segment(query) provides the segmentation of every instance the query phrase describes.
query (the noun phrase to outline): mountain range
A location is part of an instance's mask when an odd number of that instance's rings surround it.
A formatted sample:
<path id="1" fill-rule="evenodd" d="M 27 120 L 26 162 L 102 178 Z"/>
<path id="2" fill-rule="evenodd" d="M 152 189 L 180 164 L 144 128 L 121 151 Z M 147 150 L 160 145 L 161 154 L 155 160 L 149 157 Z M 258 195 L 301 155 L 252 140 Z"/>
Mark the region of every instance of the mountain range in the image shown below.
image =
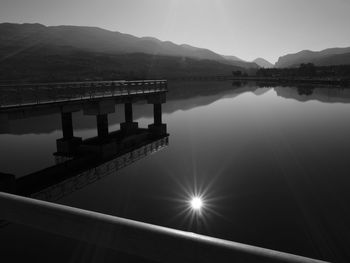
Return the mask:
<path id="1" fill-rule="evenodd" d="M 39 24 L 18 24 L 4 23 L 0 25 L 0 47 L 2 51 L 1 58 L 12 55 L 20 50 L 39 45 L 58 47 L 69 47 L 89 52 L 96 52 L 115 55 L 137 53 L 142 53 L 157 56 L 166 56 L 183 57 L 204 60 L 213 60 L 225 64 L 247 68 L 255 68 L 258 66 L 253 63 L 227 58 L 208 49 L 194 47 L 186 44 L 180 45 L 175 44 L 169 41 L 161 41 L 155 38 L 149 37 L 136 37 L 131 35 L 118 32 L 114 32 L 95 27 L 65 26 L 46 26 Z"/>
<path id="2" fill-rule="evenodd" d="M 170 78 L 180 78 L 184 77 L 229 75 L 238 70 L 248 72 L 259 69 L 257 64 L 223 56 L 207 49 L 194 47 L 186 44 L 178 45 L 168 41 L 163 41 L 150 37 L 138 37 L 118 32 L 114 32 L 94 27 L 68 26 L 46 26 L 39 24 L 24 24 L 2 23 L 0 27 L 0 81 L 6 82 L 19 81 L 62 81 L 85 80 L 118 79 Z"/>
<path id="3" fill-rule="evenodd" d="M 306 50 L 293 54 L 281 56 L 275 65 L 262 58 L 258 58 L 250 63 L 232 55 L 226 56 L 214 52 L 208 49 L 195 47 L 185 44 L 179 45 L 168 41 L 164 41 L 151 37 L 138 37 L 123 33 L 110 31 L 95 27 L 69 26 L 45 26 L 41 24 L 26 24 L 2 23 L 0 27 L 0 81 L 48 81 L 81 80 L 157 78 L 177 78 L 199 76 L 206 76 L 231 75 L 233 71 L 241 71 L 254 75 L 259 67 L 269 68 L 296 67 L 303 63 L 313 63 L 320 66 L 350 64 L 350 48 L 334 48 L 321 51 L 310 51 Z"/>
<path id="4" fill-rule="evenodd" d="M 304 50 L 297 53 L 287 55 L 280 57 L 274 67 L 281 68 L 292 67 L 296 67 L 303 63 L 312 63 L 318 66 L 344 65 L 350 64 L 350 47 L 345 48 L 331 48 L 320 51 L 316 51 Z"/>

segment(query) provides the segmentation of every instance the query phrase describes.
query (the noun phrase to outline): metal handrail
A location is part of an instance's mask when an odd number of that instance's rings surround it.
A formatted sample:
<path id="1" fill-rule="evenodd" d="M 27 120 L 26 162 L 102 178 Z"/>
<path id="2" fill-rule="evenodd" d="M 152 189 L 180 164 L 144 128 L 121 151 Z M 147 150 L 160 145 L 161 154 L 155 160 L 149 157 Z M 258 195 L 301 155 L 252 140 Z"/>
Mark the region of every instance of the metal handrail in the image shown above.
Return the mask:
<path id="1" fill-rule="evenodd" d="M 82 82 L 52 83 L 27 84 L 17 85 L 0 85 L 0 108 L 5 108 L 23 106 L 28 106 L 52 103 L 70 101 L 84 100 L 89 99 L 105 97 L 111 97 L 147 93 L 152 93 L 156 92 L 167 91 L 167 80 L 144 80 L 142 81 L 104 81 Z"/>
<path id="2" fill-rule="evenodd" d="M 241 262 L 258 263 L 270 262 L 309 263 L 324 263 L 324 261 L 317 260 L 239 243 L 201 235 L 168 228 L 122 218 L 61 205 L 0 192 L 0 218 L 15 223 L 26 225 L 41 230 L 90 243 L 103 247 L 114 249 L 160 262 L 199 262 L 203 263 L 210 262 Z"/>
<path id="3" fill-rule="evenodd" d="M 66 85 L 72 85 L 91 84 L 109 84 L 116 83 L 114 84 L 133 83 L 141 83 L 158 82 L 162 82 L 166 83 L 168 81 L 166 80 L 136 80 L 132 81 L 120 80 L 111 81 L 113 80 L 109 81 L 91 81 L 71 82 L 57 82 L 37 83 L 27 83 L 7 84 L 0 84 L 0 88 L 7 87 L 13 87 L 24 86 L 26 87 L 31 86 L 35 87 L 36 86 L 47 86 Z"/>

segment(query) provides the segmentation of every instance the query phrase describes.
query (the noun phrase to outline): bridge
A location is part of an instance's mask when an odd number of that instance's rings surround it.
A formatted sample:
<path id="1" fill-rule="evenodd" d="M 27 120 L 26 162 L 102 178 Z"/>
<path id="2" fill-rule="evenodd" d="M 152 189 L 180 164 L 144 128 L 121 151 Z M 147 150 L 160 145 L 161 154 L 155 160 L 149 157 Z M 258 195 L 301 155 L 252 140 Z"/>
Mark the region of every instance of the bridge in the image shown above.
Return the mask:
<path id="1" fill-rule="evenodd" d="M 60 190 L 63 194 L 71 190 L 65 190 L 83 184 L 91 179 L 91 171 L 100 178 L 103 174 L 98 173 L 107 161 L 110 172 L 111 173 L 147 155 L 161 146 L 166 146 L 168 141 L 168 135 L 166 131 L 166 124 L 162 123 L 162 114 L 161 105 L 166 102 L 167 82 L 163 80 L 152 80 L 148 81 L 110 81 L 88 82 L 54 83 L 15 85 L 7 85 L 0 93 L 9 95 L 11 91 L 16 91 L 16 96 L 2 98 L 3 103 L 0 109 L 0 116 L 4 119 L 9 121 L 34 115 L 39 112 L 44 113 L 60 112 L 61 118 L 62 137 L 56 140 L 57 151 L 54 155 L 57 161 L 56 165 L 25 176 L 14 181 L 7 175 L 7 185 L 16 185 L 16 194 L 35 197 L 46 196 L 45 200 L 55 201 L 54 196 L 61 196 L 54 193 Z M 74 128 L 72 114 L 80 110 L 86 115 L 96 116 L 97 136 L 83 140 L 74 136 Z M 139 101 L 145 101 L 154 106 L 154 123 L 145 128 L 139 128 L 138 123 L 133 121 L 133 109 L 132 104 Z M 120 124 L 120 130 L 109 132 L 108 115 L 115 112 L 116 104 L 124 104 L 125 121 Z"/>
<path id="2" fill-rule="evenodd" d="M 44 83 L 16 84 L 0 85 L 0 110 L 12 108 L 16 108 L 28 106 L 41 106 L 47 104 L 62 104 L 74 101 L 83 101 L 101 98 L 116 98 L 134 95 L 155 93 L 167 91 L 167 80 L 143 80 L 141 81 L 96 81 L 74 82 L 52 83 Z"/>
<path id="3" fill-rule="evenodd" d="M 122 130 L 127 133 L 138 128 L 138 124 L 133 121 L 133 115 L 132 104 L 141 101 L 147 101 L 148 104 L 153 104 L 154 114 L 154 123 L 148 127 L 155 133 L 162 134 L 166 133 L 166 125 L 162 123 L 162 105 L 166 102 L 167 80 L 145 80 L 141 81 L 104 81 L 82 82 L 54 83 L 22 84 L 0 85 L 0 131 L 7 131 L 10 120 L 35 116 L 39 111 L 61 112 L 62 124 L 63 138 L 57 141 L 59 145 L 59 151 L 67 152 L 72 151 L 81 140 L 80 138 L 74 138 L 73 131 L 72 113 L 83 110 L 85 115 L 91 115 L 96 117 L 98 138 L 105 139 L 109 137 L 108 124 L 108 114 L 114 113 L 116 104 L 124 104 L 125 123 L 121 123 Z"/>

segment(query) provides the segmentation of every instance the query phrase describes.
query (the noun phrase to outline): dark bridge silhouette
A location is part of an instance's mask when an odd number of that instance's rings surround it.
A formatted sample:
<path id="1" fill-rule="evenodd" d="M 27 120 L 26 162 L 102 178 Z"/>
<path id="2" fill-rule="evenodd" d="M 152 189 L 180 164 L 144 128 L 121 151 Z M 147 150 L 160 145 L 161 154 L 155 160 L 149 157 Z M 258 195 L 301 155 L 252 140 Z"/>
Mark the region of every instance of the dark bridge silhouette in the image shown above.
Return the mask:
<path id="1" fill-rule="evenodd" d="M 57 165 L 33 173 L 17 179 L 10 175 L 2 175 L 0 179 L 3 183 L 1 190 L 45 200 L 54 201 L 65 195 L 124 167 L 168 145 L 168 135 L 166 129 L 166 124 L 162 123 L 162 113 L 161 104 L 166 102 L 167 83 L 163 81 L 148 81 L 122 82 L 111 81 L 113 82 L 105 82 L 40 84 L 35 90 L 39 95 L 41 90 L 52 86 L 55 90 L 70 87 L 74 90 L 69 93 L 61 96 L 61 100 L 45 100 L 41 97 L 35 102 L 21 99 L 21 104 L 8 104 L 0 109 L 0 114 L 9 120 L 29 116 L 40 108 L 40 110 L 61 111 L 62 138 L 56 140 L 57 150 L 55 156 Z M 74 136 L 73 120 L 72 116 L 73 112 L 82 110 L 84 114 L 96 116 L 97 136 L 83 140 Z M 133 121 L 133 109 L 132 104 L 139 101 L 145 101 L 154 107 L 154 122 L 146 128 L 139 128 L 138 123 Z M 115 112 L 116 104 L 124 104 L 125 121 L 120 126 L 120 130 L 110 132 L 108 125 L 108 114 Z M 82 89 L 84 86 L 84 93 L 90 96 L 80 96 L 78 100 L 76 96 Z M 19 89 L 33 89 L 33 85 L 19 87 Z M 51 91 L 56 95 L 56 91 Z M 72 99 L 71 94 L 75 94 Z"/>
<path id="2" fill-rule="evenodd" d="M 80 141 L 73 137 L 72 113 L 78 111 L 83 110 L 85 115 L 95 115 L 97 120 L 98 134 L 100 138 L 108 137 L 108 114 L 115 112 L 115 104 L 125 104 L 125 121 L 122 125 L 123 130 L 127 130 L 137 128 L 137 124 L 133 123 L 132 114 L 132 104 L 142 100 L 154 105 L 154 117 L 155 121 L 151 128 L 160 132 L 164 132 L 165 126 L 161 124 L 161 104 L 166 103 L 167 81 L 163 80 L 149 80 L 145 81 L 109 81 L 87 82 L 55 83 L 26 84 L 18 85 L 0 85 L 0 130 L 6 130 L 9 121 L 20 118 L 24 118 L 35 115 L 39 111 L 45 110 L 51 112 L 61 112 L 62 116 L 63 138 L 60 149 L 71 147 Z"/>
<path id="3" fill-rule="evenodd" d="M 16 84 L 0 85 L 0 109 L 24 107 L 27 106 L 42 106 L 46 104 L 63 104 L 74 101 L 83 101 L 101 98 L 115 98 L 141 94 L 157 93 L 167 90 L 167 80 L 144 80 L 142 81 L 98 81 L 51 83 L 21 84 Z"/>

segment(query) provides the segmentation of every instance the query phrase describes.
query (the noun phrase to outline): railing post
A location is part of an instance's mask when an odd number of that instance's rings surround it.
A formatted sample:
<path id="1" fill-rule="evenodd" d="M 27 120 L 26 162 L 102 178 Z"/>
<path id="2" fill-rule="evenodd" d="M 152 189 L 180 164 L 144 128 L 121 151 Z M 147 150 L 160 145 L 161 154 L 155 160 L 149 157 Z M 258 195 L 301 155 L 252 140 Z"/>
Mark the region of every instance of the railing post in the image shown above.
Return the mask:
<path id="1" fill-rule="evenodd" d="M 36 104 L 39 104 L 38 91 L 38 86 L 35 86 L 34 90 L 35 92 Z"/>
<path id="2" fill-rule="evenodd" d="M 111 86 L 111 95 L 114 96 L 115 88 L 115 83 L 113 82 Z"/>
<path id="3" fill-rule="evenodd" d="M 51 91 L 51 95 L 53 102 L 56 102 L 56 92 L 57 86 L 56 85 L 54 86 L 53 87 Z"/>
<path id="4" fill-rule="evenodd" d="M 123 93 L 123 87 L 124 83 L 123 83 L 119 85 L 119 92 L 121 96 Z"/>
<path id="5" fill-rule="evenodd" d="M 17 91 L 18 105 L 21 105 L 22 103 L 21 95 L 20 88 L 21 87 L 17 87 Z"/>

